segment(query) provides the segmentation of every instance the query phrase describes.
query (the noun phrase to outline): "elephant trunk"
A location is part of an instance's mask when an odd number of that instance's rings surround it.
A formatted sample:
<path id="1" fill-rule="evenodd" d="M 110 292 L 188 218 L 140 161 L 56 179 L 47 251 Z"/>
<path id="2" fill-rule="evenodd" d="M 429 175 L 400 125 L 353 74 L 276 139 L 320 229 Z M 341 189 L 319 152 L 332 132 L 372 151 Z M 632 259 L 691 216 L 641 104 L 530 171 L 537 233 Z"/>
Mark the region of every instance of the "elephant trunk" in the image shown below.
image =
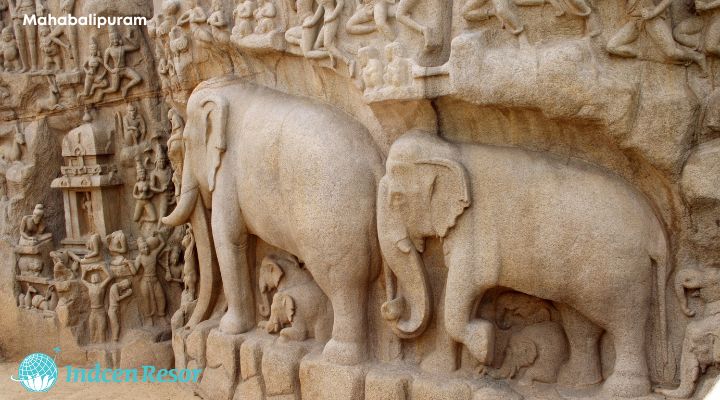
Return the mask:
<path id="1" fill-rule="evenodd" d="M 270 302 L 268 298 L 269 294 L 267 291 L 262 291 L 262 289 L 259 297 L 260 299 L 259 311 L 261 316 L 265 318 L 266 318 L 270 317 L 271 313 L 270 307 Z"/>
<path id="2" fill-rule="evenodd" d="M 511 325 L 507 320 L 507 308 L 503 307 L 499 307 L 496 311 L 495 320 L 496 320 L 496 324 L 498 328 L 504 331 L 510 329 Z"/>
<path id="3" fill-rule="evenodd" d="M 378 196 L 378 232 L 381 249 L 386 262 L 391 271 L 386 271 L 386 277 L 388 289 L 388 301 L 382 305 L 381 311 L 384 318 L 389 321 L 394 332 L 401 338 L 413 338 L 419 336 L 426 328 L 430 318 L 431 310 L 431 300 L 423 261 L 412 241 L 410 240 L 402 223 L 388 208 L 387 184 L 384 177 L 381 181 Z M 394 288 L 393 273 L 397 278 L 398 287 Z"/>
<path id="4" fill-rule="evenodd" d="M 182 191 L 176 207 L 170 215 L 162 218 L 162 223 L 171 226 L 179 226 L 187 222 L 194 210 L 198 199 L 198 192 L 199 190 L 197 181 L 192 175 L 189 168 L 184 168 L 181 186 Z"/>

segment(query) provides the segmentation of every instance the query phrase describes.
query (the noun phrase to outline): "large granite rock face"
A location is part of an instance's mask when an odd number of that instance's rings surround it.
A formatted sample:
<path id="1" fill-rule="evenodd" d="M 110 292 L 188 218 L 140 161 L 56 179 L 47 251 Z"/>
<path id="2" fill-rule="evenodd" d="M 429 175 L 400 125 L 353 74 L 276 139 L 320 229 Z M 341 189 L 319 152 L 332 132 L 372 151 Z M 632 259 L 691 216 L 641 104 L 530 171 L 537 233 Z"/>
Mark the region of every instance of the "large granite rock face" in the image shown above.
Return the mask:
<path id="1" fill-rule="evenodd" d="M 720 120 L 718 4 L 700 0 L 614 2 L 509 0 L 297 0 L 18 0 L 0 14 L 0 199 L 0 354 L 11 360 L 59 346 L 58 363 L 124 368 L 150 365 L 203 370 L 186 388 L 207 399 L 420 399 L 703 398 L 718 374 L 720 325 L 720 160 Z M 19 16 L 34 13 L 148 18 L 147 26 L 22 26 Z"/>

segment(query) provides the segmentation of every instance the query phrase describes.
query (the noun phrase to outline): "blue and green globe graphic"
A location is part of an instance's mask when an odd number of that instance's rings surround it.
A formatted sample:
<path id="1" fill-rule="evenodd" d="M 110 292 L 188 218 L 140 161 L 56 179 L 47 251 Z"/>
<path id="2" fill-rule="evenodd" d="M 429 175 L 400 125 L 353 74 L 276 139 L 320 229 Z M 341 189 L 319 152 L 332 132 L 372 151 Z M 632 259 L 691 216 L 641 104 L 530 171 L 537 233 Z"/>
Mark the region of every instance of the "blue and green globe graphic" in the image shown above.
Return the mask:
<path id="1" fill-rule="evenodd" d="M 12 376 L 11 380 L 18 381 L 29 391 L 34 392 L 46 392 L 53 387 L 57 380 L 58 374 L 57 366 L 52 358 L 45 354 L 41 353 L 33 353 L 22 360 L 19 366 L 18 377 L 17 379 Z"/>

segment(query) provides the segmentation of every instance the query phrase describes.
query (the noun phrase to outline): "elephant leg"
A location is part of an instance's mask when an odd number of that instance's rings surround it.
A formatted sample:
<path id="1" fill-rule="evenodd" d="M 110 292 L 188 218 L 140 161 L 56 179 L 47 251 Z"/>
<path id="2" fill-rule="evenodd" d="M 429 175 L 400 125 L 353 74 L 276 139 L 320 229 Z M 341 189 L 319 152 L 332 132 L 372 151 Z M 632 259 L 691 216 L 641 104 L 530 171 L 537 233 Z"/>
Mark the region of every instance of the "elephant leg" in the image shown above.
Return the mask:
<path id="1" fill-rule="evenodd" d="M 578 387 L 596 384 L 602 381 L 602 369 L 599 354 L 599 341 L 604 329 L 595 324 L 571 307 L 561 303 L 555 303 L 562 316 L 563 326 L 569 343 L 569 359 L 560 369 L 557 380 L 561 386 Z"/>
<path id="2" fill-rule="evenodd" d="M 613 336 L 616 359 L 613 373 L 607 379 L 603 385 L 603 391 L 607 396 L 627 397 L 631 398 L 645 396 L 650 392 L 650 383 L 646 358 L 645 345 L 645 334 L 644 323 L 647 319 L 647 311 L 632 313 L 618 309 L 615 313 L 615 320 L 610 322 L 606 328 Z"/>
<path id="3" fill-rule="evenodd" d="M 247 257 L 249 235 L 246 229 L 241 211 L 236 207 L 227 207 L 221 208 L 219 204 L 214 210 L 223 210 L 223 212 L 213 212 L 211 225 L 224 291 L 228 307 L 220 322 L 219 328 L 223 332 L 230 334 L 237 334 L 249 331 L 255 326 L 255 320 L 254 313 L 255 309 L 249 267 Z M 222 187 L 229 187 L 233 185 L 220 185 L 214 195 L 214 199 L 221 199 L 226 204 L 238 204 L 233 196 L 225 196 L 226 193 L 219 193 Z"/>
<path id="4" fill-rule="evenodd" d="M 494 328 L 491 322 L 479 319 L 471 320 L 476 301 L 482 298 L 486 290 L 490 289 L 496 284 L 495 279 L 481 279 L 478 283 L 468 274 L 466 270 L 456 265 L 450 265 L 446 284 L 445 307 L 445 326 L 449 335 L 456 341 L 464 344 L 470 352 L 481 364 L 490 365 L 494 354 Z M 497 265 L 481 263 L 482 268 L 496 269 Z"/>
<path id="5" fill-rule="evenodd" d="M 362 248 L 357 251 L 351 252 L 333 265 L 317 260 L 317 265 L 308 260 L 308 267 L 320 287 L 326 294 L 331 301 L 334 319 L 331 338 L 324 348 L 323 355 L 326 360 L 341 365 L 354 365 L 364 361 L 366 357 L 365 338 L 366 327 L 367 281 L 367 273 L 370 262 L 369 250 Z"/>

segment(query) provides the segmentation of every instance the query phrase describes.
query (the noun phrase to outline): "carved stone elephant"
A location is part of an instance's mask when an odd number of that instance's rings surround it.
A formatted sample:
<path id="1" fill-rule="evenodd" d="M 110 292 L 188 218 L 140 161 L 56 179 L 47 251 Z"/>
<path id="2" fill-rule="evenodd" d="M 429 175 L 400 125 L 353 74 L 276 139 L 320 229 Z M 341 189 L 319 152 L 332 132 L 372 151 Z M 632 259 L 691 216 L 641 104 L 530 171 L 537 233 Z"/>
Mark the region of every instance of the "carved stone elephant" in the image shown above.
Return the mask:
<path id="1" fill-rule="evenodd" d="M 247 256 L 249 235 L 255 235 L 267 243 L 297 256 L 330 300 L 334 311 L 332 338 L 325 346 L 324 355 L 328 360 L 342 364 L 356 364 L 366 357 L 366 310 L 368 281 L 378 273 L 381 262 L 376 233 L 375 216 L 377 184 L 383 173 L 382 157 L 366 128 L 346 115 L 326 105 L 257 86 L 234 77 L 224 77 L 204 82 L 195 89 L 187 103 L 187 121 L 183 133 L 184 151 L 181 193 L 175 210 L 161 222 L 176 227 L 190 219 L 196 236 L 200 274 L 198 303 L 188 324 L 194 324 L 210 316 L 219 286 L 212 259 L 216 253 L 227 309 L 218 326 L 223 333 L 236 334 L 250 330 L 256 325 L 254 300 Z"/>
<path id="2" fill-rule="evenodd" d="M 646 357 L 646 324 L 653 309 L 653 281 L 658 280 L 657 291 L 665 294 L 668 247 L 664 227 L 645 198 L 621 179 L 601 169 L 583 162 L 515 148 L 468 144 L 453 144 L 427 132 L 411 131 L 400 137 L 391 147 L 378 192 L 378 232 L 382 254 L 393 273 L 387 283 L 388 301 L 381 307 L 384 317 L 400 337 L 409 338 L 421 334 L 430 319 L 430 298 L 421 254 L 426 237 L 442 237 L 445 263 L 448 269 L 444 303 L 444 325 L 450 336 L 467 347 L 473 356 L 486 365 L 492 362 L 494 334 L 493 323 L 473 316 L 475 304 L 490 288 L 503 287 L 567 306 L 559 307 L 570 346 L 570 357 L 561 370 L 576 385 L 593 384 L 602 381 L 598 345 L 603 329 L 612 334 L 616 358 L 614 370 L 604 384 L 604 393 L 627 397 L 649 394 L 650 383 Z M 665 354 L 666 336 L 665 301 L 658 295 L 657 322 L 659 354 Z"/>
<path id="3" fill-rule="evenodd" d="M 497 370 L 491 370 L 490 374 L 493 378 L 512 379 L 521 372 L 519 383 L 523 385 L 529 385 L 536 381 L 546 383 L 554 383 L 557 377 L 557 373 L 561 365 L 567 358 L 567 342 L 562 328 L 558 323 L 551 321 L 546 321 L 527 326 L 511 337 L 508 345 L 505 350 L 505 357 L 501 367 Z"/>
<path id="4" fill-rule="evenodd" d="M 268 318 L 268 321 L 261 321 L 260 326 L 265 328 L 268 333 L 280 333 L 281 337 L 290 340 L 303 341 L 309 336 L 323 342 L 328 339 L 332 325 L 332 310 L 328 300 L 306 270 L 302 269 L 294 256 L 272 254 L 263 259 L 258 274 L 258 278 L 260 289 L 260 314 Z M 273 293 L 272 301 L 269 307 L 267 297 Z"/>

